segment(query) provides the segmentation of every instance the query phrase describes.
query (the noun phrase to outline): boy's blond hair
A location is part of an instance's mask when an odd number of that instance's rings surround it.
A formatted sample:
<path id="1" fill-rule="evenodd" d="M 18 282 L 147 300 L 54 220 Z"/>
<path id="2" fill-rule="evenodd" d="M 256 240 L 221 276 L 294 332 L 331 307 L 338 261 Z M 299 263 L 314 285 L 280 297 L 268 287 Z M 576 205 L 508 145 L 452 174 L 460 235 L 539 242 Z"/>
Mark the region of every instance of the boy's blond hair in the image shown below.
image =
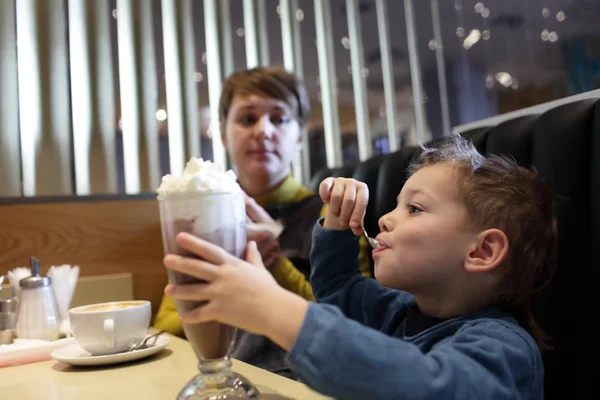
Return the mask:
<path id="1" fill-rule="evenodd" d="M 409 175 L 428 165 L 446 163 L 456 168 L 459 174 L 458 183 L 458 194 L 466 209 L 468 229 L 483 230 L 493 228 L 501 229 L 508 237 L 509 247 L 504 265 L 505 273 L 499 287 L 497 302 L 512 311 L 517 319 L 530 333 L 542 350 L 547 347 L 547 339 L 531 312 L 533 295 L 548 283 L 556 265 L 557 233 L 557 226 L 554 214 L 554 204 L 552 192 L 535 169 L 527 169 L 518 165 L 513 159 L 501 156 L 494 156 L 485 157 L 479 153 L 471 142 L 457 134 L 452 134 L 435 143 L 435 147 L 424 148 L 417 162 L 410 167 Z"/>

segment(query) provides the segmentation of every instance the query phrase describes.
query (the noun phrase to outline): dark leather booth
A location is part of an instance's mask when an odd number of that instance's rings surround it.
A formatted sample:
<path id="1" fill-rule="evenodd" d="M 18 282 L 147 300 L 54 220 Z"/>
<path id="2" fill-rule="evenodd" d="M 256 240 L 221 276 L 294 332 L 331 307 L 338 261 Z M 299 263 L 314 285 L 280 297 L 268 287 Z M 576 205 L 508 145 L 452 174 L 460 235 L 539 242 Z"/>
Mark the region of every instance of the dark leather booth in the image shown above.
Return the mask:
<path id="1" fill-rule="evenodd" d="M 600 376 L 598 371 L 596 342 L 599 330 L 594 327 L 600 317 L 593 290 L 597 283 L 597 271 L 600 267 L 600 101 L 596 99 L 585 99 L 554 107 L 537 115 L 528 115 L 505 121 L 497 125 L 474 129 L 460 134 L 472 141 L 484 155 L 503 154 L 513 157 L 520 165 L 536 168 L 551 186 L 557 200 L 557 215 L 559 240 L 557 269 L 551 282 L 540 295 L 534 308 L 543 329 L 554 339 L 554 349 L 543 354 L 545 366 L 545 399 L 596 398 L 600 381 L 593 379 Z M 421 147 L 406 147 L 393 153 L 374 157 L 357 165 L 335 169 L 337 176 L 353 177 L 366 183 L 370 190 L 370 202 L 366 215 L 365 228 L 374 237 L 379 231 L 377 220 L 396 206 L 396 198 L 406 179 L 407 167 L 420 155 Z M 322 170 L 312 182 L 317 186 L 322 178 L 332 175 L 330 170 Z"/>

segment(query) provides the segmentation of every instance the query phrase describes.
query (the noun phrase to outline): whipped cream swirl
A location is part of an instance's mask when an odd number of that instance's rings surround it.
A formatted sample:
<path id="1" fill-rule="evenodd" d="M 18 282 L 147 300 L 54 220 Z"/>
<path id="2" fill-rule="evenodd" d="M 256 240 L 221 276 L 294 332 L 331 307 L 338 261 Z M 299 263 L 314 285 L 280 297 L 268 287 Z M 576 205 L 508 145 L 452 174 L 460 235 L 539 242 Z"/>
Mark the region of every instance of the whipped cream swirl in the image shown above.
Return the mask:
<path id="1" fill-rule="evenodd" d="M 157 190 L 158 196 L 158 200 L 163 200 L 167 195 L 190 193 L 206 192 L 211 193 L 242 193 L 242 189 L 237 182 L 237 178 L 235 174 L 232 170 L 225 171 L 223 166 L 208 160 L 206 162 L 201 158 L 193 158 L 188 161 L 184 170 L 181 176 L 175 176 L 168 174 L 163 177 L 160 185 Z"/>

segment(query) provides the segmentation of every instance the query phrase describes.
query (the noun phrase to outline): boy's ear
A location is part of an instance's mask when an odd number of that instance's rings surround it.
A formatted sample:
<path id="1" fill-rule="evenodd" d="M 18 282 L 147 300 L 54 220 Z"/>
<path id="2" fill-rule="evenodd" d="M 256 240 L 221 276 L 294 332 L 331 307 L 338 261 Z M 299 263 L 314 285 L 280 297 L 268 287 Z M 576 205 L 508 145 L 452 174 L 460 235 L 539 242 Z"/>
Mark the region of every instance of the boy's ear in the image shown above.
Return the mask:
<path id="1" fill-rule="evenodd" d="M 491 271 L 503 262 L 508 252 L 509 246 L 509 242 L 505 233 L 501 229 L 492 228 L 481 232 L 476 236 L 476 241 L 471 248 L 465 260 L 465 269 L 470 272 L 480 272 Z"/>

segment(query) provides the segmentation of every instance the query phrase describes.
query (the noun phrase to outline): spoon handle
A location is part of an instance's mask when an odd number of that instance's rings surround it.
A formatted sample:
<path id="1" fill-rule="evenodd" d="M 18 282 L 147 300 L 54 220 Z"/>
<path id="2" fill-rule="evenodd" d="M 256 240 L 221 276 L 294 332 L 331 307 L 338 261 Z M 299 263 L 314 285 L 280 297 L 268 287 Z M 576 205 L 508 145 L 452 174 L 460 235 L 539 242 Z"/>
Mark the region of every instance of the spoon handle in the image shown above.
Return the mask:
<path id="1" fill-rule="evenodd" d="M 374 249 L 378 248 L 380 245 L 380 243 L 376 240 L 368 236 L 368 235 L 364 227 L 362 228 L 363 232 L 370 246 Z"/>

